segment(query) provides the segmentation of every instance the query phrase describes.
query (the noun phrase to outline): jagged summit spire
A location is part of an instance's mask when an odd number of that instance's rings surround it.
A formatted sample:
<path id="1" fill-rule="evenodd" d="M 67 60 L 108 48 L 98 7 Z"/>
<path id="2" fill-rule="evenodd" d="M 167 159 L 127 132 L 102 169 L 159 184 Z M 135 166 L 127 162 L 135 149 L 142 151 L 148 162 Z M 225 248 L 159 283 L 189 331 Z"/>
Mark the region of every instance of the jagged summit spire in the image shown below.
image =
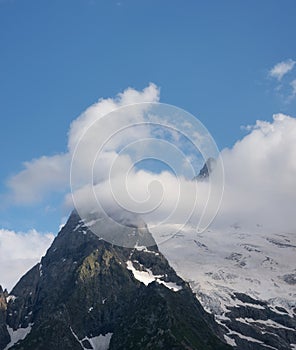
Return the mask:
<path id="1" fill-rule="evenodd" d="M 210 177 L 209 176 L 213 170 L 216 164 L 216 160 L 214 158 L 210 157 L 211 158 L 208 158 L 204 165 L 201 169 L 199 173 L 193 180 L 201 181 L 206 180 Z"/>

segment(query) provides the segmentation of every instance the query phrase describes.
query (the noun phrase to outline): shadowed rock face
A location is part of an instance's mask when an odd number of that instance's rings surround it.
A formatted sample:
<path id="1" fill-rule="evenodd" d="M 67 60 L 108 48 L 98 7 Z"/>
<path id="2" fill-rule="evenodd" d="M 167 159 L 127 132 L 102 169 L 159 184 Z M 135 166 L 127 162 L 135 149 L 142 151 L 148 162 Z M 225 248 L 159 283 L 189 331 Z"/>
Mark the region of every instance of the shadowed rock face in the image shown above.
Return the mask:
<path id="1" fill-rule="evenodd" d="M 195 179 L 192 180 L 200 181 L 204 181 L 209 179 L 209 176 L 213 170 L 216 164 L 216 160 L 213 158 L 212 158 L 207 159 L 207 160 L 197 176 L 193 178 Z"/>
<path id="2" fill-rule="evenodd" d="M 284 350 L 293 349 L 292 344 L 296 344 L 296 321 L 294 317 L 291 317 L 285 309 L 277 307 L 272 310 L 266 302 L 255 299 L 243 293 L 234 293 L 233 299 L 239 301 L 240 305 L 229 307 L 222 324 L 232 333 L 232 337 L 235 341 L 238 349 L 248 349 L 261 350 L 268 349 L 268 347 L 279 350 Z"/>
<path id="3" fill-rule="evenodd" d="M 14 350 L 119 349 L 197 349 L 208 350 L 231 349 L 221 341 L 222 332 L 211 316 L 205 312 L 187 284 L 175 272 L 170 266 L 155 244 L 148 248 L 140 247 L 139 240 L 155 242 L 147 229 L 131 227 L 135 243 L 135 248 L 122 248 L 106 242 L 95 235 L 84 225 L 77 213 L 73 212 L 67 223 L 60 232 L 40 263 L 33 267 L 18 283 L 9 296 L 0 289 L 0 350 L 4 349 L 11 340 L 8 330 L 18 339 L 20 330 L 26 330 L 24 338 L 9 348 Z M 102 224 L 101 230 L 109 229 Z"/>
<path id="4" fill-rule="evenodd" d="M 6 290 L 4 292 L 1 286 L 0 287 L 0 347 L 1 349 L 5 347 L 6 345 L 10 340 L 9 334 L 7 330 L 6 324 L 7 306 L 7 298 L 8 294 Z"/>

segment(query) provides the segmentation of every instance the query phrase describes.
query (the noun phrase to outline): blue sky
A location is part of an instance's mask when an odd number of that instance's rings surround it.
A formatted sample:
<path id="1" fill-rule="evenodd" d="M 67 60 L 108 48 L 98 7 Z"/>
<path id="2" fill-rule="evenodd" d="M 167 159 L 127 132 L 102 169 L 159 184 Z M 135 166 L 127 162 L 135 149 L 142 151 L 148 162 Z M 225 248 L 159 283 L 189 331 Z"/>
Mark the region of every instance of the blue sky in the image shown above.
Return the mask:
<path id="1" fill-rule="evenodd" d="M 271 121 L 273 113 L 281 112 L 295 116 L 296 99 L 291 97 L 291 81 L 296 78 L 295 71 L 289 72 L 279 81 L 268 74 L 278 62 L 296 58 L 295 36 L 296 30 L 295 16 L 296 4 L 294 0 L 276 1 L 272 0 L 250 1 L 227 0 L 221 1 L 199 1 L 79 0 L 0 0 L 0 49 L 1 150 L 0 193 L 6 192 L 5 181 L 12 175 L 22 170 L 22 162 L 45 155 L 52 155 L 65 151 L 70 123 L 84 110 L 101 97 L 112 97 L 129 86 L 141 91 L 151 81 L 161 88 L 161 101 L 181 107 L 198 117 L 213 135 L 220 149 L 231 146 L 247 133 L 240 126 L 252 124 L 258 119 Z M 12 206 L 1 208 L 0 226 L 16 230 L 26 230 L 33 227 L 42 231 L 55 231 L 64 213 L 60 210 L 53 211 L 44 204 L 33 206 Z"/>

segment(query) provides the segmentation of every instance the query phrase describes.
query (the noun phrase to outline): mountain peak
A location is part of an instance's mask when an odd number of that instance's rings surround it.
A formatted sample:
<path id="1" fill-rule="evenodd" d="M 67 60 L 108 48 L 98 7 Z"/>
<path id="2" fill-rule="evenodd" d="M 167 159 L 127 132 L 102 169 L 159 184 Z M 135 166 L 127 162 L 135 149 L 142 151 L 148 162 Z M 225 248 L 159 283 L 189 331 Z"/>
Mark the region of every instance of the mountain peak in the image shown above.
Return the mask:
<path id="1" fill-rule="evenodd" d="M 82 219 L 75 209 L 70 216 L 67 223 L 61 231 L 60 234 L 64 234 L 65 230 L 63 229 L 67 226 L 66 232 L 75 232 L 75 238 L 73 238 L 73 233 L 71 240 L 76 239 L 79 232 L 85 235 L 94 235 L 103 240 L 119 246 L 131 248 L 137 246 L 135 245 L 148 247 L 157 245 L 153 237 L 149 231 L 145 222 L 140 217 L 126 211 L 123 211 L 119 213 L 113 213 L 112 217 L 108 217 L 100 213 L 96 212 L 84 214 Z"/>
<path id="2" fill-rule="evenodd" d="M 138 244 L 141 236 L 152 237 L 147 228 L 127 227 L 125 233 L 133 233 L 135 238 L 133 248 L 120 247 L 107 242 L 93 233 L 84 223 L 76 212 L 74 211 L 39 264 L 32 268 L 18 283 L 12 291 L 13 297 L 9 302 L 1 324 L 4 333 L 0 337 L 0 350 L 6 349 L 9 343 L 9 349 L 17 350 L 100 349 L 203 349 L 214 350 L 231 348 L 220 340 L 223 333 L 212 317 L 204 311 L 187 283 L 180 278 L 170 266 L 155 244 L 149 247 Z M 97 221 L 98 228 L 106 233 L 106 222 Z M 17 337 L 20 333 L 25 334 L 23 338 Z"/>
<path id="3" fill-rule="evenodd" d="M 216 160 L 214 158 L 210 157 L 211 158 L 208 158 L 204 165 L 201 169 L 199 173 L 195 178 L 194 176 L 194 180 L 201 181 L 206 180 L 210 177 L 209 176 L 213 170 L 216 164 Z"/>

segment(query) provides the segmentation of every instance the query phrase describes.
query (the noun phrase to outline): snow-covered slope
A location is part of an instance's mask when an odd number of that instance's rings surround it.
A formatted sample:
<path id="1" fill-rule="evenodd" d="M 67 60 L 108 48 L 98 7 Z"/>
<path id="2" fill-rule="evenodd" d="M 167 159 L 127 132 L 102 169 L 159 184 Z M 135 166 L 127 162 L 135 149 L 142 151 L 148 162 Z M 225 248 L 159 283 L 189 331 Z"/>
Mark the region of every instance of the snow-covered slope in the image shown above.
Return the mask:
<path id="1" fill-rule="evenodd" d="M 284 232 L 273 233 L 267 232 L 259 225 L 251 231 L 245 230 L 238 225 L 234 225 L 225 230 L 209 230 L 199 235 L 194 228 L 187 227 L 172 238 L 160 245 L 160 249 L 168 259 L 179 275 L 190 283 L 206 310 L 215 314 L 217 320 L 226 326 L 228 342 L 233 345 L 236 338 L 236 345 L 241 345 L 240 341 L 252 344 L 251 349 L 293 349 L 296 338 L 296 234 Z M 272 336 L 262 338 L 262 334 L 269 332 L 280 339 L 279 343 L 283 344 L 283 338 L 287 344 L 274 346 L 264 340 Z M 160 241 L 172 231 L 172 227 L 166 226 L 156 232 L 152 231 L 156 239 Z"/>

